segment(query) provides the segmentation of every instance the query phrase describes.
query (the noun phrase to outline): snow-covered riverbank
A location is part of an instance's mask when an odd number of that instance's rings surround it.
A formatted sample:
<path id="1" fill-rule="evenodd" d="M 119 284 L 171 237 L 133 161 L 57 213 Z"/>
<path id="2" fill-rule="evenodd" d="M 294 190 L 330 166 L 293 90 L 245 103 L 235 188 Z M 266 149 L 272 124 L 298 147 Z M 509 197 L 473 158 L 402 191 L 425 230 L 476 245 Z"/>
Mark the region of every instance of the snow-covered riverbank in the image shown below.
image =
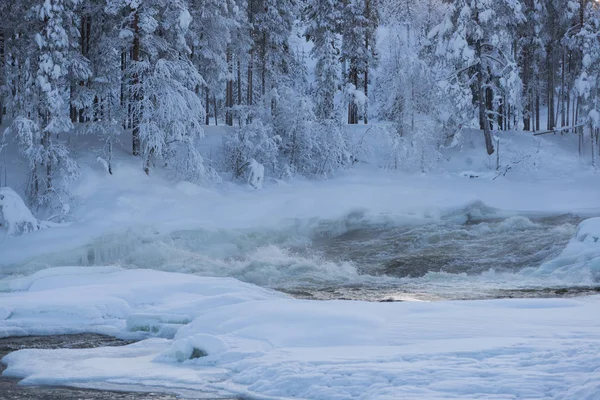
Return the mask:
<path id="1" fill-rule="evenodd" d="M 2 359 L 8 366 L 5 375 L 23 378 L 25 384 L 69 385 L 111 389 L 118 388 L 158 389 L 186 394 L 199 389 L 264 398 L 344 399 L 351 398 L 457 398 L 565 398 L 594 399 L 599 392 L 600 335 L 599 296 L 574 299 L 536 299 L 419 303 L 370 303 L 337 301 L 319 302 L 290 299 L 284 295 L 230 279 L 208 278 L 146 270 L 123 271 L 117 268 L 65 268 L 47 270 L 12 283 L 23 291 L 0 294 L 1 335 L 93 332 L 148 339 L 125 347 L 78 350 L 21 350 Z"/>

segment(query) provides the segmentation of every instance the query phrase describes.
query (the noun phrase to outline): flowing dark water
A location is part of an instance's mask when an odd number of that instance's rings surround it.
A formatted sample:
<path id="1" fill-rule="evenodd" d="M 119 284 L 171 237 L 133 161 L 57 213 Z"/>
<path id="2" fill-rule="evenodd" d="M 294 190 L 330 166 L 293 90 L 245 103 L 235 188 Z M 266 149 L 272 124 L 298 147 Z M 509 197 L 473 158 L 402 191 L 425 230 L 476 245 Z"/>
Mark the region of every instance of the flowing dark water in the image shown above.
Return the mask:
<path id="1" fill-rule="evenodd" d="M 151 229 L 139 229 L 102 237 L 85 247 L 4 268 L 8 272 L 31 272 L 51 266 L 80 265 L 117 265 L 127 268 L 146 268 L 208 276 L 233 277 L 246 282 L 283 291 L 297 297 L 313 299 L 394 300 L 481 299 L 509 297 L 573 296 L 597 292 L 600 282 L 585 276 L 559 274 L 534 270 L 557 257 L 573 237 L 579 223 L 585 218 L 574 215 L 526 215 L 496 210 L 478 202 L 434 218 L 402 216 L 369 215 L 360 210 L 337 220 L 292 221 L 280 228 L 212 231 L 199 229 L 160 234 Z"/>
<path id="2" fill-rule="evenodd" d="M 323 234 L 315 238 L 309 248 L 298 250 L 298 255 L 317 251 L 323 259 L 332 260 L 338 264 L 352 263 L 361 275 L 381 277 L 381 281 L 370 281 L 357 285 L 326 286 L 318 287 L 311 285 L 282 289 L 298 297 L 322 299 L 336 298 L 378 300 L 403 299 L 480 299 L 514 297 L 543 297 L 574 296 L 597 293 L 600 289 L 600 282 L 574 284 L 570 282 L 560 283 L 548 276 L 538 276 L 535 283 L 525 275 L 519 276 L 524 271 L 533 270 L 558 256 L 572 238 L 578 225 L 584 218 L 568 215 L 533 217 L 514 216 L 506 218 L 476 219 L 468 217 L 462 224 L 455 221 L 441 221 L 431 224 L 419 224 L 400 226 L 373 226 L 361 227 L 338 234 Z"/>

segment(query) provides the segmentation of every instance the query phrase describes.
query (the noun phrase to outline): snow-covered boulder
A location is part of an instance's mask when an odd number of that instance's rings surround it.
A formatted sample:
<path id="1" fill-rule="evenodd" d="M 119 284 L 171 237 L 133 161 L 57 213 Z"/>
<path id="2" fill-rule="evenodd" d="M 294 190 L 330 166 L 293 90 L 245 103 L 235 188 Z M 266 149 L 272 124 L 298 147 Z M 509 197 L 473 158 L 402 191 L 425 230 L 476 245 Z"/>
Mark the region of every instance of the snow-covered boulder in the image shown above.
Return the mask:
<path id="1" fill-rule="evenodd" d="M 577 229 L 576 240 L 583 243 L 596 243 L 600 244 L 600 218 L 591 218 L 581 222 Z"/>
<path id="2" fill-rule="evenodd" d="M 248 172 L 249 170 L 248 179 L 248 184 L 256 189 L 261 189 L 264 181 L 264 166 L 256 161 L 255 159 L 251 159 L 248 166 Z"/>
<path id="3" fill-rule="evenodd" d="M 20 196 L 15 191 L 8 187 L 2 187 L 0 190 L 0 231 L 5 231 L 8 236 L 19 235 L 36 231 L 44 227 L 33 215 Z"/>

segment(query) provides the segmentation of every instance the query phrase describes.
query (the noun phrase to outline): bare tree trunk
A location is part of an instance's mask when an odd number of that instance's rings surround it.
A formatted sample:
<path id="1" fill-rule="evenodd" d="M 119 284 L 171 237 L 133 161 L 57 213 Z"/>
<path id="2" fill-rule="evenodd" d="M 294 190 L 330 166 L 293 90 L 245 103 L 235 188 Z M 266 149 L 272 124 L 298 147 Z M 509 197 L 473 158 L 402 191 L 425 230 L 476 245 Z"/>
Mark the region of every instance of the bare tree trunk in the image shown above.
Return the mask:
<path id="1" fill-rule="evenodd" d="M 352 98 L 348 105 L 348 124 L 358 124 L 358 106 L 354 100 Z M 354 61 L 351 61 L 351 64 L 349 74 L 350 83 L 352 83 L 356 89 L 358 85 L 358 71 Z"/>
<path id="2" fill-rule="evenodd" d="M 140 108 L 141 96 L 138 87 L 134 94 L 134 101 L 136 104 L 133 111 L 132 120 L 132 152 L 134 156 L 139 156 L 141 152 L 140 131 L 140 114 L 141 110 Z M 132 60 L 136 63 L 140 61 L 140 40 L 139 23 L 138 25 L 139 17 L 137 9 L 134 14 L 133 27 L 134 35 L 132 53 Z M 136 72 L 133 77 L 133 84 L 137 86 L 140 82 L 140 78 Z"/>
<path id="3" fill-rule="evenodd" d="M 566 53 L 563 49 L 562 65 L 561 84 L 560 105 L 561 103 L 561 127 L 565 127 L 566 121 L 566 109 L 565 105 L 566 89 L 565 85 L 566 65 Z"/>
<path id="4" fill-rule="evenodd" d="M 554 105 L 555 100 L 554 95 L 554 90 L 553 67 L 551 62 L 547 65 L 549 66 L 547 86 L 547 109 L 548 113 L 547 118 L 547 130 L 553 130 L 555 126 L 554 125 L 555 120 Z"/>
<path id="5" fill-rule="evenodd" d="M 241 80 L 242 76 L 241 71 L 241 62 L 239 57 L 238 55 L 237 64 L 237 105 L 241 105 L 242 103 L 242 85 Z"/>
<path id="6" fill-rule="evenodd" d="M 591 127 L 590 128 L 590 132 L 591 146 L 592 166 L 595 167 L 596 167 L 596 154 L 594 146 L 595 144 L 595 129 Z"/>
<path id="7" fill-rule="evenodd" d="M 218 114 L 217 103 L 216 96 L 213 96 L 213 108 L 214 114 L 215 126 L 218 126 Z"/>
<path id="8" fill-rule="evenodd" d="M 368 100 L 368 85 L 369 73 L 369 69 L 368 64 L 365 68 L 364 75 L 364 93 Z M 365 103 L 364 108 L 364 124 L 368 124 L 368 103 Z"/>
<path id="9" fill-rule="evenodd" d="M 205 90 L 205 125 L 210 125 L 210 112 L 209 108 L 210 104 L 210 100 L 208 87 L 206 87 Z"/>
<path id="10" fill-rule="evenodd" d="M 242 105 L 242 80 L 241 63 L 239 55 L 238 54 L 237 63 L 237 105 L 240 106 Z M 238 123 L 240 127 L 242 124 L 241 112 L 239 112 L 238 115 Z"/>
<path id="11" fill-rule="evenodd" d="M 578 147 L 579 152 L 579 156 L 582 157 L 583 155 L 583 133 L 584 129 L 583 126 L 581 126 L 577 128 L 578 130 L 578 139 L 579 149 Z"/>
<path id="12" fill-rule="evenodd" d="M 3 122 L 4 110 L 4 93 L 6 81 L 5 60 L 5 36 L 4 29 L 0 27 L 0 126 Z"/>
<path id="13" fill-rule="evenodd" d="M 226 111 L 226 125 L 233 126 L 233 108 L 234 104 L 233 95 L 233 84 L 234 86 L 233 77 L 233 66 L 231 49 L 229 47 L 226 54 L 228 69 L 228 76 L 226 86 L 226 105 L 225 103 Z"/>
<path id="14" fill-rule="evenodd" d="M 570 126 L 570 115 L 571 101 L 570 90 L 567 90 L 566 103 L 567 107 L 566 108 L 566 126 Z"/>
<path id="15" fill-rule="evenodd" d="M 530 73 L 530 53 L 529 48 L 527 45 L 525 48 L 523 74 L 523 86 L 525 90 L 524 97 L 525 101 L 523 113 L 523 123 L 525 131 L 529 131 L 533 130 L 531 120 L 532 122 L 532 112 L 533 114 L 532 100 L 529 75 Z"/>
<path id="16" fill-rule="evenodd" d="M 364 95 L 368 100 L 369 69 L 368 61 L 365 66 L 364 75 Z M 369 54 L 370 39 L 369 35 L 369 31 L 367 28 L 366 32 L 367 32 L 365 39 L 365 54 Z M 371 3 L 370 0 L 365 0 L 365 17 L 369 19 Z M 364 124 L 368 124 L 368 101 L 364 106 Z"/>
<path id="17" fill-rule="evenodd" d="M 87 35 L 86 31 L 87 27 L 86 16 L 82 14 L 80 21 L 80 52 L 84 57 L 86 53 L 86 35 Z M 83 107 L 77 107 L 75 111 L 77 116 L 76 119 L 78 119 L 79 123 L 84 123 L 85 121 L 84 116 L 85 118 Z M 85 85 L 85 81 L 79 81 L 79 85 L 82 89 Z"/>
<path id="18" fill-rule="evenodd" d="M 546 58 L 547 74 L 547 108 L 548 112 L 547 119 L 547 130 L 553 130 L 555 126 L 555 98 L 554 94 L 555 84 L 554 80 L 555 76 L 555 65 L 554 42 L 554 14 L 552 10 L 549 10 L 550 19 L 549 30 L 552 37 L 547 46 L 546 50 L 547 54 Z"/>
<path id="19" fill-rule="evenodd" d="M 248 71 L 247 73 L 248 77 L 248 81 L 247 86 L 248 84 L 247 93 L 247 105 L 250 106 L 253 104 L 253 67 L 254 55 L 252 49 L 249 54 L 248 65 Z"/>
<path id="20" fill-rule="evenodd" d="M 121 110 L 127 110 L 126 103 L 126 82 L 127 56 L 127 52 L 124 48 L 121 53 L 121 73 L 120 102 Z M 124 130 L 128 128 L 128 118 L 123 116 L 123 120 L 122 124 Z"/>
<path id="21" fill-rule="evenodd" d="M 579 116 L 580 102 L 578 97 L 575 106 L 575 112 L 574 123 L 577 124 L 579 123 Z"/>
<path id="22" fill-rule="evenodd" d="M 476 43 L 476 56 L 479 61 L 477 65 L 477 74 L 478 96 L 478 101 L 480 125 L 484 125 L 482 127 L 484 134 L 486 149 L 488 155 L 494 154 L 494 147 L 492 140 L 489 123 L 487 120 L 486 99 L 485 99 L 483 75 L 483 68 L 481 60 L 482 55 L 481 48 L 481 42 L 479 39 Z"/>
<path id="23" fill-rule="evenodd" d="M 501 101 L 498 106 L 497 117 L 497 122 L 499 130 L 504 130 L 505 128 L 506 119 L 504 113 L 505 115 L 505 109 L 504 105 Z"/>
<path id="24" fill-rule="evenodd" d="M 505 124 L 505 130 L 511 130 L 512 126 L 511 124 L 512 112 L 511 114 L 512 109 L 510 105 L 508 105 L 506 100 L 506 95 L 504 98 L 504 104 L 507 104 L 505 107 L 506 111 Z"/>
<path id="25" fill-rule="evenodd" d="M 572 124 L 575 125 L 577 124 L 577 96 L 574 96 L 572 102 L 573 100 L 572 113 Z"/>
<path id="26" fill-rule="evenodd" d="M 539 89 L 536 89 L 535 98 L 535 129 L 536 131 L 540 131 L 540 96 Z"/>
<path id="27" fill-rule="evenodd" d="M 267 63 L 267 50 L 266 52 L 267 40 L 266 33 L 263 33 L 263 37 L 261 43 L 261 96 L 264 98 L 266 91 L 266 83 Z"/>

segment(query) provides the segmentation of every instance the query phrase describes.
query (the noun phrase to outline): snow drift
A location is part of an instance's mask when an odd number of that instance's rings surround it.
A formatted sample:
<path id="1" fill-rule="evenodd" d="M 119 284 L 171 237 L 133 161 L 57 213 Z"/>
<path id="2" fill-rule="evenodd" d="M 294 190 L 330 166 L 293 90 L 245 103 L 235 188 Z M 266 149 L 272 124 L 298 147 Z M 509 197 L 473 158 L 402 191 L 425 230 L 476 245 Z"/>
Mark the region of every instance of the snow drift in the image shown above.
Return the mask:
<path id="1" fill-rule="evenodd" d="M 505 300 L 422 303 L 376 303 L 333 301 L 322 302 L 295 300 L 281 294 L 231 279 L 194 277 L 189 275 L 143 270 L 126 271 L 116 268 L 63 268 L 46 270 L 27 278 L 9 281 L 7 286 L 22 291 L 0 293 L 0 336 L 86 332 L 106 333 L 122 337 L 144 339 L 136 344 L 118 348 L 43 350 L 20 350 L 2 358 L 8 366 L 4 376 L 21 378 L 23 384 L 68 385 L 110 389 L 122 388 L 190 394 L 194 391 L 265 398 L 336 399 L 459 398 L 564 398 L 595 399 L 600 391 L 599 313 L 600 298 Z"/>

